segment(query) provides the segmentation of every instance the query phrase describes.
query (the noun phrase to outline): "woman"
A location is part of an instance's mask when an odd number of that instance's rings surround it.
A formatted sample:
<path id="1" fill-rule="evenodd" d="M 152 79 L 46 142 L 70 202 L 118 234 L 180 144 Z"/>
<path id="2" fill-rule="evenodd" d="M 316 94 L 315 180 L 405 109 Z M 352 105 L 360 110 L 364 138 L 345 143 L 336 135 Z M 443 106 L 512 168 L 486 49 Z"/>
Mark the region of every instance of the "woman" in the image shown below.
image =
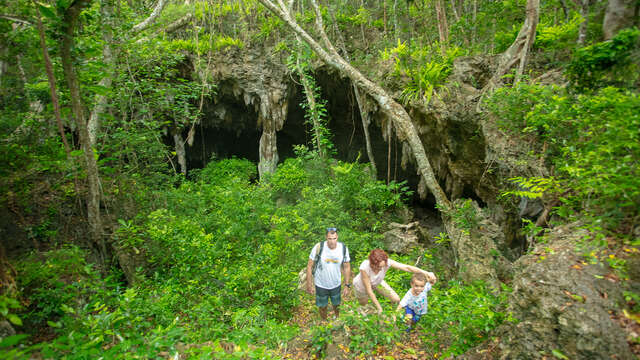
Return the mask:
<path id="1" fill-rule="evenodd" d="M 434 274 L 413 266 L 397 262 L 389 258 L 386 252 L 381 249 L 375 249 L 371 251 L 367 260 L 363 261 L 359 268 L 360 272 L 353 281 L 359 303 L 362 306 L 366 305 L 370 297 L 377 309 L 378 313 L 382 313 L 382 308 L 376 296 L 375 291 L 388 298 L 391 302 L 395 304 L 399 303 L 400 299 L 398 295 L 384 280 L 387 270 L 391 268 L 413 273 L 424 273 L 429 281 L 433 283 L 437 280 Z"/>

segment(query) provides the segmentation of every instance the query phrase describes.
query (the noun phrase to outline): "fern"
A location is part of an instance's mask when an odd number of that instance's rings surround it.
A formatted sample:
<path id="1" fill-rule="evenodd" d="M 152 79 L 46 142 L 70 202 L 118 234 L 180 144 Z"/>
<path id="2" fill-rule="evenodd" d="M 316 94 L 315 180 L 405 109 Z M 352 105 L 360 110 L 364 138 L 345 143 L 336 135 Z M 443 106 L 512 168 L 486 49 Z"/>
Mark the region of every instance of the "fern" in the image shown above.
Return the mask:
<path id="1" fill-rule="evenodd" d="M 548 178 L 538 177 L 524 178 L 526 177 L 515 177 L 508 179 L 518 187 L 518 190 L 507 191 L 501 194 L 501 197 L 510 196 L 523 197 L 533 199 L 541 198 L 545 193 L 552 192 L 557 192 L 559 184 L 553 177 Z"/>

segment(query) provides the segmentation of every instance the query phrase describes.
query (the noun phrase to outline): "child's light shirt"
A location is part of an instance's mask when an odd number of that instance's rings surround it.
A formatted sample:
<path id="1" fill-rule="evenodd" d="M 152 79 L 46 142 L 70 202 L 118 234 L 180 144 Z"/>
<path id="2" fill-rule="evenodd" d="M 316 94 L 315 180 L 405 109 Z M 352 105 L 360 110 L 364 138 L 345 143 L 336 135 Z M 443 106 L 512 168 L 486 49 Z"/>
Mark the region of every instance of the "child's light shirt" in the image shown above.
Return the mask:
<path id="1" fill-rule="evenodd" d="M 326 243 L 326 241 L 322 241 L 320 246 L 324 246 L 321 253 L 320 264 L 319 263 L 314 278 L 314 284 L 321 288 L 331 290 L 341 285 L 341 266 L 343 262 L 346 263 L 350 262 L 349 252 L 347 247 L 344 251 L 344 262 L 343 259 L 343 243 L 339 242 L 334 250 L 330 249 Z M 315 261 L 316 253 L 316 249 L 318 246 L 314 245 L 309 256 L 310 259 Z"/>
<path id="2" fill-rule="evenodd" d="M 431 288 L 431 283 L 427 282 L 422 292 L 417 295 L 413 295 L 412 291 L 410 288 L 400 302 L 400 305 L 403 307 L 407 306 L 411 309 L 417 314 L 422 315 L 426 314 L 428 309 L 427 293 Z"/>

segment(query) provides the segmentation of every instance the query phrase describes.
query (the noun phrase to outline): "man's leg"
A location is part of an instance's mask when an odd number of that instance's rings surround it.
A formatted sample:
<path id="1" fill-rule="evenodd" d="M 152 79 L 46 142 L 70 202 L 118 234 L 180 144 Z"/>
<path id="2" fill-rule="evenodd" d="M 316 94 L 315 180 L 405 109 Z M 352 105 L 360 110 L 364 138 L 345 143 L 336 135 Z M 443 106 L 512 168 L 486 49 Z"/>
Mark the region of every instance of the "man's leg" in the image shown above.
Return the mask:
<path id="1" fill-rule="evenodd" d="M 333 309 L 336 319 L 339 315 L 339 307 L 341 303 L 341 286 L 337 286 L 339 287 L 330 290 L 330 296 L 331 302 L 333 306 Z"/>
<path id="2" fill-rule="evenodd" d="M 321 288 L 316 286 L 316 304 L 319 310 L 319 313 L 322 320 L 326 320 L 327 318 L 327 309 L 329 298 L 329 290 Z"/>
<path id="3" fill-rule="evenodd" d="M 322 320 L 327 320 L 327 306 L 323 306 L 325 307 L 319 307 L 319 313 Z"/>

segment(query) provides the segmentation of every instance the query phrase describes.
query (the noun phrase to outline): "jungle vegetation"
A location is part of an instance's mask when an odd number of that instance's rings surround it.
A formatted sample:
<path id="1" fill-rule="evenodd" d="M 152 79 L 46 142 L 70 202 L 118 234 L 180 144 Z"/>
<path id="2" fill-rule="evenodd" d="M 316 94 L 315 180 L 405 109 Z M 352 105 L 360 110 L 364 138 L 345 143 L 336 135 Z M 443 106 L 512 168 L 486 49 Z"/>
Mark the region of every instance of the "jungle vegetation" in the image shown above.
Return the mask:
<path id="1" fill-rule="evenodd" d="M 639 40 L 637 18 L 612 18 L 612 8 L 621 1 L 338 0 L 334 1 L 198 0 L 19 0 L 0 3 L 0 204 L 17 231 L 4 220 L 0 256 L 0 318 L 11 329 L 0 338 L 1 358 L 181 358 L 276 359 L 288 354 L 290 340 L 307 330 L 310 353 L 321 355 L 333 333 L 332 325 L 313 322 L 303 326 L 292 319 L 312 303 L 297 288 L 297 275 L 327 224 L 337 226 L 357 265 L 372 248 L 381 247 L 386 224 L 397 220 L 414 192 L 405 183 L 375 179 L 375 164 L 338 161 L 323 100 L 312 69 L 326 59 L 267 4 L 273 4 L 328 49 L 332 43 L 344 60 L 374 85 L 399 95 L 395 102 L 428 104 L 446 92 L 455 60 L 463 57 L 508 55 L 493 83 L 486 88 L 478 107 L 504 134 L 530 146 L 530 155 L 551 171 L 549 176 L 518 176 L 505 180 L 501 201 L 516 203 L 520 198 L 542 199 L 554 223 L 567 223 L 580 219 L 591 236 L 583 241 L 599 248 L 637 252 L 640 221 L 640 155 Z M 260 175 L 256 164 L 241 158 L 212 158 L 202 169 L 187 169 L 182 134 L 203 121 L 202 103 L 218 91 L 210 69 L 213 54 L 260 46 L 267 48 L 306 86 L 304 107 L 312 141 L 295 147 L 295 157 L 280 160 L 275 171 Z M 443 260 L 453 244 L 445 232 L 429 249 L 396 258 L 446 275 L 430 294 L 430 321 L 419 327 L 420 346 L 397 349 L 403 332 L 389 318 L 362 317 L 346 311 L 342 322 L 351 330 L 347 351 L 355 358 L 371 354 L 428 354 L 437 358 L 458 355 L 490 338 L 492 329 L 514 318 L 505 311 L 509 285 L 498 291 L 481 282 L 466 283 L 455 277 L 455 266 Z M 600 257 L 591 251 L 585 258 L 613 267 L 623 280 L 628 269 L 624 257 Z M 544 241 L 546 224 L 523 222 L 522 230 L 529 244 Z M 466 210 L 450 208 L 445 215 L 457 229 L 469 225 Z M 407 289 L 408 274 L 392 274 L 388 280 L 395 289 Z M 629 313 L 640 313 L 640 294 L 628 291 Z M 541 82 L 541 75 L 559 73 L 562 83 Z M 375 71 L 383 66 L 393 69 L 386 78 Z M 320 14 L 324 31 L 315 27 Z"/>

